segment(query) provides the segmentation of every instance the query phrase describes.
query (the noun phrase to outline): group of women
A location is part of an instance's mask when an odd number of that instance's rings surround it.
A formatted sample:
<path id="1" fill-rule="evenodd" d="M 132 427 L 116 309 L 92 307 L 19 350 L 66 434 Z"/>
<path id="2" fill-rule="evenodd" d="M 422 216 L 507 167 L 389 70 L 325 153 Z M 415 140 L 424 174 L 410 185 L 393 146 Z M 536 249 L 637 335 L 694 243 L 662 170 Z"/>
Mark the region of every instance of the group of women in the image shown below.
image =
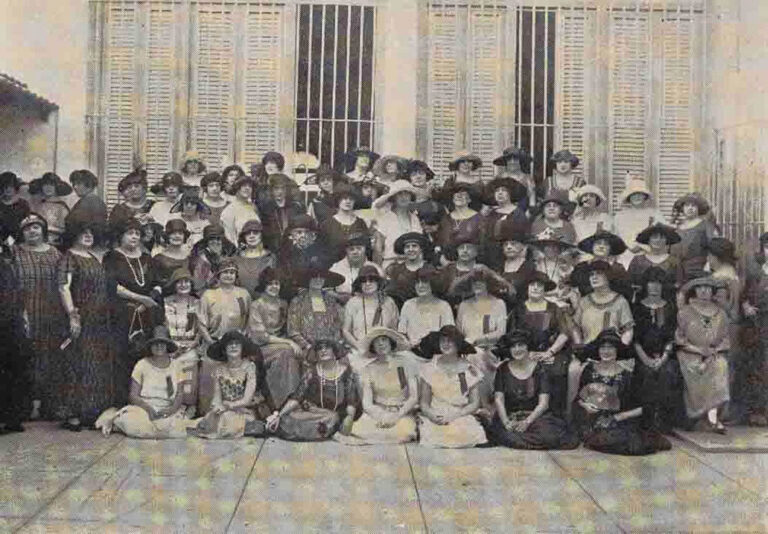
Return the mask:
<path id="1" fill-rule="evenodd" d="M 553 155 L 551 176 L 539 184 L 530 175 L 531 158 L 520 148 L 507 148 L 493 163 L 499 172 L 489 181 L 476 172 L 484 163 L 470 153 L 458 154 L 441 178 L 423 161 L 376 154 L 363 146 L 347 153 L 343 170 L 321 166 L 313 178 L 320 192 L 309 198 L 284 171 L 284 156 L 271 151 L 247 174 L 237 165 L 209 173 L 198 155 L 189 152 L 179 172 L 168 172 L 150 189 L 145 171 L 130 172 L 117 186 L 124 200 L 109 211 L 96 193 L 99 180 L 88 170 L 74 171 L 67 183 L 51 172 L 28 185 L 34 205 L 21 198 L 22 181 L 10 172 L 0 174 L 0 290 L 4 303 L 0 326 L 6 351 L 0 367 L 0 432 L 22 431 L 24 419 L 53 419 L 74 432 L 88 426 L 143 438 L 275 436 L 290 440 L 334 439 L 348 445 L 417 442 L 432 447 L 505 446 L 526 449 L 570 449 L 581 444 L 606 453 L 640 455 L 671 448 L 664 434 L 678 426 L 726 434 L 726 424 L 742 422 L 767 426 L 766 359 L 768 348 L 768 234 L 763 236 L 744 276 L 738 274 L 734 244 L 721 236 L 706 199 L 694 192 L 679 198 L 669 218 L 658 212 L 644 179 L 629 179 L 616 214 L 607 213 L 605 193 L 574 172 L 580 160 L 565 149 Z M 74 190 L 79 200 L 70 208 L 58 198 Z"/>

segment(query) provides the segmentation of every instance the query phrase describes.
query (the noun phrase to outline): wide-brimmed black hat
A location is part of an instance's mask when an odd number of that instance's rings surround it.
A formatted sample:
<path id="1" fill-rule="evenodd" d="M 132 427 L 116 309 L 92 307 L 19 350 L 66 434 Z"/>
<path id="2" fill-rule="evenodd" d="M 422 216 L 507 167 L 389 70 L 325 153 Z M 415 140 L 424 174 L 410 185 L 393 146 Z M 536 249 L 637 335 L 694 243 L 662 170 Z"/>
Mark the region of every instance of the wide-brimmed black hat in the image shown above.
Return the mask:
<path id="1" fill-rule="evenodd" d="M 39 178 L 31 181 L 28 189 L 30 194 L 40 194 L 42 191 L 42 186 L 47 183 L 55 185 L 55 192 L 56 196 L 66 196 L 72 193 L 73 189 L 69 184 L 65 182 L 56 174 L 52 172 L 46 172 Z"/>
<path id="2" fill-rule="evenodd" d="M 242 355 L 243 359 L 260 354 L 259 348 L 242 333 L 236 330 L 230 330 L 224 334 L 221 338 L 210 346 L 207 351 L 207 357 L 215 361 L 227 362 L 226 346 L 232 342 L 239 342 L 242 347 Z"/>
<path id="3" fill-rule="evenodd" d="M 599 360 L 599 348 L 605 344 L 610 344 L 617 348 L 617 360 L 622 359 L 631 359 L 633 355 L 630 347 L 624 344 L 618 331 L 614 328 L 609 328 L 600 332 L 596 339 L 584 346 L 580 352 L 582 360 L 588 358 L 595 360 Z"/>
<path id="4" fill-rule="evenodd" d="M 393 249 L 396 254 L 404 254 L 404 247 L 407 242 L 417 242 L 425 254 L 427 252 L 430 245 L 429 240 L 422 233 L 416 232 L 407 232 L 396 239 Z"/>
<path id="5" fill-rule="evenodd" d="M 374 188 L 376 191 L 376 196 L 379 197 L 384 194 L 390 189 L 387 185 L 380 182 L 373 177 L 367 176 L 362 180 L 353 184 L 353 188 L 354 187 L 359 190 L 362 198 L 362 187 L 367 186 Z"/>
<path id="6" fill-rule="evenodd" d="M 574 203 L 569 200 L 568 192 L 556 189 L 551 189 L 541 201 L 541 206 L 542 210 L 546 204 L 554 202 L 560 205 L 566 214 L 570 212 L 575 208 Z"/>
<path id="7" fill-rule="evenodd" d="M 357 292 L 361 291 L 361 285 L 364 279 L 371 278 L 376 279 L 379 284 L 379 288 L 381 289 L 381 283 L 384 279 L 383 278 L 376 267 L 372 265 L 365 265 L 359 270 L 358 275 L 352 283 L 352 291 Z"/>
<path id="8" fill-rule="evenodd" d="M 529 166 L 532 159 L 525 149 L 518 147 L 508 147 L 503 150 L 502 155 L 497 157 L 493 160 L 493 165 L 504 167 L 509 159 L 514 159 L 518 160 L 522 171 L 527 174 L 529 171 Z"/>
<path id="9" fill-rule="evenodd" d="M 91 220 L 78 220 L 68 223 L 62 237 L 62 243 L 65 248 L 71 247 L 80 235 L 87 230 L 91 231 L 94 237 L 94 245 L 103 242 L 107 234 L 106 223 L 103 221 Z"/>
<path id="10" fill-rule="evenodd" d="M 708 214 L 711 208 L 709 203 L 699 192 L 693 192 L 682 196 L 673 204 L 673 211 L 678 212 L 682 211 L 684 204 L 693 204 L 698 207 L 699 217 Z"/>
<path id="11" fill-rule="evenodd" d="M 555 232 L 550 228 L 548 228 L 529 239 L 528 244 L 541 249 L 549 245 L 557 246 L 563 251 L 569 249 L 577 248 L 573 244 L 569 243 L 561 236 L 557 236 Z"/>
<path id="12" fill-rule="evenodd" d="M 154 326 L 152 337 L 146 341 L 142 349 L 142 353 L 146 354 L 149 353 L 152 345 L 160 342 L 165 343 L 169 353 L 173 353 L 178 349 L 178 345 L 171 339 L 168 328 L 164 326 Z"/>
<path id="13" fill-rule="evenodd" d="M 497 349 L 500 351 L 506 351 L 516 344 L 522 342 L 530 349 L 533 341 L 531 333 L 527 330 L 518 328 L 510 331 L 503 335 L 497 342 Z"/>
<path id="14" fill-rule="evenodd" d="M 214 183 L 219 183 L 223 188 L 224 182 L 223 175 L 215 171 L 207 173 L 202 179 L 201 182 L 201 188 L 206 189 L 209 184 Z"/>
<path id="15" fill-rule="evenodd" d="M 488 184 L 486 188 L 487 204 L 492 205 L 497 204 L 494 193 L 499 188 L 506 188 L 509 193 L 511 202 L 516 203 L 525 198 L 526 198 L 528 192 L 526 186 L 517 180 L 509 177 L 497 177 Z"/>
<path id="16" fill-rule="evenodd" d="M 595 242 L 599 240 L 605 240 L 609 246 L 609 255 L 616 256 L 623 254 L 627 250 L 627 246 L 619 236 L 610 232 L 603 230 L 599 230 L 594 234 L 584 239 L 578 243 L 578 248 L 584 252 L 592 254 Z"/>
<path id="17" fill-rule="evenodd" d="M 557 152 L 550 158 L 550 162 L 555 163 L 555 164 L 560 161 L 569 161 L 572 169 L 577 167 L 580 161 L 579 158 L 566 149 L 567 150 L 561 150 Z"/>
<path id="18" fill-rule="evenodd" d="M 476 269 L 466 275 L 462 281 L 456 284 L 454 290 L 457 295 L 464 295 L 471 294 L 472 290 L 472 284 L 476 281 L 481 281 L 485 283 L 490 294 L 503 294 L 507 288 L 505 285 L 501 284 L 499 280 L 486 270 Z"/>
<path id="19" fill-rule="evenodd" d="M 466 151 L 460 151 L 453 155 L 453 159 L 449 163 L 448 167 L 450 171 L 457 171 L 459 164 L 463 161 L 469 162 L 472 166 L 473 171 L 478 169 L 482 167 L 482 159 L 478 156 L 470 153 Z"/>
<path id="20" fill-rule="evenodd" d="M 389 163 L 396 163 L 397 169 L 394 174 L 399 179 L 404 179 L 406 178 L 405 174 L 408 166 L 408 159 L 395 155 L 386 155 L 379 158 L 375 163 L 372 169 L 373 174 L 378 177 L 385 176 L 390 176 L 390 174 L 386 172 L 386 168 Z"/>
<path id="21" fill-rule="evenodd" d="M 435 177 L 435 174 L 426 162 L 419 160 L 413 159 L 408 162 L 406 169 L 405 178 L 410 181 L 410 177 L 412 173 L 419 172 L 425 173 L 427 182 L 431 180 Z"/>
<path id="22" fill-rule="evenodd" d="M 197 192 L 193 190 L 190 190 L 183 193 L 179 200 L 170 208 L 170 213 L 177 213 L 182 212 L 184 204 L 189 203 L 194 203 L 196 206 L 197 213 L 201 214 L 204 218 L 211 214 L 211 210 L 202 200 Z"/>
<path id="23" fill-rule="evenodd" d="M 322 267 L 316 266 L 298 269 L 294 270 L 293 280 L 297 287 L 308 287 L 311 279 L 316 278 L 324 278 L 324 288 L 336 287 L 344 283 L 345 277 Z"/>
<path id="24" fill-rule="evenodd" d="M 456 326 L 452 325 L 447 325 L 442 327 L 439 331 L 433 331 L 426 335 L 418 344 L 416 351 L 422 358 L 431 359 L 437 354 L 441 354 L 440 343 L 441 337 L 447 337 L 453 340 L 457 347 L 459 355 L 476 353 L 475 347 L 467 341 L 464 336 Z"/>
<path id="25" fill-rule="evenodd" d="M 523 282 L 523 286 L 527 288 L 531 283 L 537 282 L 543 284 L 545 291 L 550 291 L 554 290 L 558 285 L 548 277 L 545 273 L 538 271 L 533 271 L 525 278 Z"/>
<path id="26" fill-rule="evenodd" d="M 168 186 L 176 186 L 181 191 L 184 186 L 183 178 L 179 172 L 171 171 L 164 174 L 160 182 L 152 185 L 149 190 L 154 194 L 158 195 L 163 193 Z"/>
<path id="27" fill-rule="evenodd" d="M 349 170 L 354 169 L 358 156 L 365 156 L 369 158 L 371 167 L 379 159 L 380 155 L 369 148 L 365 146 L 361 146 L 348 151 L 344 156 L 344 160 L 346 163 L 346 168 Z"/>
<path id="28" fill-rule="evenodd" d="M 140 168 L 134 170 L 121 179 L 118 185 L 118 192 L 122 193 L 125 189 L 131 185 L 136 184 L 141 184 L 146 190 L 147 186 L 147 174 L 146 170 Z"/>
<path id="29" fill-rule="evenodd" d="M 185 221 L 177 218 L 167 221 L 164 230 L 164 234 L 166 238 L 171 234 L 177 232 L 183 232 L 185 241 L 188 239 L 191 233 L 188 229 Z"/>
<path id="30" fill-rule="evenodd" d="M 192 275 L 187 267 L 179 267 L 173 271 L 170 277 L 166 283 L 164 289 L 168 294 L 172 293 L 175 289 L 175 285 L 178 281 L 186 279 L 192 280 Z"/>
<path id="31" fill-rule="evenodd" d="M 737 259 L 735 244 L 731 241 L 725 238 L 719 237 L 713 237 L 706 246 L 707 252 L 722 261 L 733 263 L 737 261 Z"/>
<path id="32" fill-rule="evenodd" d="M 676 244 L 681 241 L 681 237 L 677 231 L 671 226 L 659 222 L 648 227 L 639 233 L 636 238 L 636 242 L 648 245 L 651 236 L 657 234 L 663 235 L 666 238 L 668 246 Z"/>
<path id="33" fill-rule="evenodd" d="M 0 190 L 2 190 L 9 186 L 12 186 L 18 191 L 24 183 L 15 173 L 8 171 L 0 173 Z"/>
<path id="34" fill-rule="evenodd" d="M 311 216 L 304 214 L 300 214 L 290 219 L 284 235 L 288 236 L 294 230 L 300 228 L 306 229 L 313 232 L 317 232 L 318 230 L 317 225 L 315 221 Z"/>
<path id="35" fill-rule="evenodd" d="M 271 162 L 275 163 L 279 170 L 283 169 L 285 165 L 285 159 L 283 155 L 274 151 L 270 151 L 265 153 L 261 161 L 262 165 L 266 166 L 267 162 Z"/>
<path id="36" fill-rule="evenodd" d="M 337 207 L 339 202 L 342 198 L 349 198 L 353 199 L 355 204 L 359 203 L 361 199 L 361 195 L 358 189 L 346 183 L 341 183 L 337 186 L 334 186 L 333 194 L 332 196 L 333 202 Z"/>

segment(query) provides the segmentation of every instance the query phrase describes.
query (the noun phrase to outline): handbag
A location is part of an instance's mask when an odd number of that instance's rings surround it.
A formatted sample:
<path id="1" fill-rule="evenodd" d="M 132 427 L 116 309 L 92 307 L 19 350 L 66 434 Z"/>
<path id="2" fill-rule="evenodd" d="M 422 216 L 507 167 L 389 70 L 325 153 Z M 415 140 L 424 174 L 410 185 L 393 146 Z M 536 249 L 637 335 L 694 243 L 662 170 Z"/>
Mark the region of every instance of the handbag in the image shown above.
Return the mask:
<path id="1" fill-rule="evenodd" d="M 134 311 L 128 331 L 128 344 L 131 351 L 140 351 L 146 343 L 148 339 L 138 307 L 133 310 Z"/>

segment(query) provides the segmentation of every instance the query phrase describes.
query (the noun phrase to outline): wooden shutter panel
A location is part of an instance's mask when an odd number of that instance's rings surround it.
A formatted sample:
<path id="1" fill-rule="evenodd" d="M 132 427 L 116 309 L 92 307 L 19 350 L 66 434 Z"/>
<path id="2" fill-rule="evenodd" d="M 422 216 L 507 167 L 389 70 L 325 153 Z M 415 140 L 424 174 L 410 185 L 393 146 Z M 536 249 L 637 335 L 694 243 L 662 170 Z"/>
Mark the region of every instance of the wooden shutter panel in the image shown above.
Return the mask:
<path id="1" fill-rule="evenodd" d="M 431 5 L 430 10 L 430 33 L 429 82 L 429 103 L 431 111 L 430 128 L 431 132 L 430 157 L 431 168 L 439 175 L 446 174 L 448 164 L 456 148 L 456 134 L 459 127 L 458 114 L 458 78 L 457 15 L 456 8 L 452 6 L 445 7 Z"/>
<path id="2" fill-rule="evenodd" d="M 145 155 L 147 170 L 151 180 L 157 180 L 166 172 L 172 169 L 172 146 L 174 123 L 173 117 L 174 107 L 175 83 L 174 77 L 176 56 L 174 43 L 175 43 L 174 4 L 151 4 L 149 15 L 146 88 L 146 146 Z"/>
<path id="3" fill-rule="evenodd" d="M 234 96 L 234 37 L 235 33 L 232 11 L 220 3 L 200 5 L 197 14 L 197 56 L 195 60 L 195 97 L 192 121 L 192 147 L 197 149 L 209 169 L 220 169 L 232 162 L 233 154 L 234 120 L 233 100 Z"/>
<path id="4" fill-rule="evenodd" d="M 282 46 L 282 6 L 268 5 L 250 7 L 246 17 L 245 76 L 244 101 L 245 105 L 245 129 L 243 155 L 244 163 L 249 164 L 258 161 L 265 152 L 278 149 L 279 143 L 279 113 Z"/>
<path id="5" fill-rule="evenodd" d="M 658 192 L 659 206 L 665 215 L 670 214 L 675 200 L 689 191 L 694 167 L 693 159 L 695 148 L 692 114 L 694 100 L 692 68 L 692 54 L 693 32 L 697 29 L 694 20 L 690 17 L 677 18 L 673 14 L 673 18 L 663 18 L 660 25 L 661 41 L 661 71 L 662 75 L 659 153 L 659 177 Z"/>
<path id="6" fill-rule="evenodd" d="M 649 45 L 649 21 L 647 13 L 620 13 L 611 15 L 610 38 L 611 57 L 610 74 L 609 126 L 611 135 L 610 139 L 609 160 L 611 168 L 611 201 L 614 208 L 618 206 L 617 196 L 625 189 L 627 173 L 647 179 L 648 171 L 647 149 L 648 125 L 650 118 L 650 89 L 651 77 Z"/>
<path id="7" fill-rule="evenodd" d="M 580 164 L 574 172 L 589 178 L 591 161 L 588 140 L 588 129 L 590 100 L 593 96 L 592 83 L 593 72 L 591 59 L 592 43 L 586 42 L 592 39 L 595 31 L 593 12 L 563 11 L 559 13 L 557 29 L 556 60 L 556 109 L 555 150 L 568 149 L 580 158 Z"/>
<path id="8" fill-rule="evenodd" d="M 117 183 L 133 169 L 136 146 L 136 101 L 135 90 L 137 79 L 135 60 L 137 45 L 137 8 L 135 4 L 121 4 L 109 5 L 106 58 L 107 68 L 106 91 L 105 143 L 104 192 L 106 201 L 110 207 L 118 202 Z"/>
<path id="9" fill-rule="evenodd" d="M 502 129 L 501 121 L 501 97 L 504 93 L 502 73 L 502 29 L 506 14 L 505 10 L 492 6 L 487 7 L 471 7 L 469 27 L 470 35 L 468 41 L 470 45 L 468 66 L 469 72 L 467 78 L 470 86 L 467 92 L 470 100 L 468 107 L 470 114 L 470 133 L 468 137 L 471 151 L 483 159 L 484 165 L 481 169 L 482 174 L 490 178 L 494 173 L 494 168 L 491 163 L 494 157 L 500 150 L 499 134 Z"/>

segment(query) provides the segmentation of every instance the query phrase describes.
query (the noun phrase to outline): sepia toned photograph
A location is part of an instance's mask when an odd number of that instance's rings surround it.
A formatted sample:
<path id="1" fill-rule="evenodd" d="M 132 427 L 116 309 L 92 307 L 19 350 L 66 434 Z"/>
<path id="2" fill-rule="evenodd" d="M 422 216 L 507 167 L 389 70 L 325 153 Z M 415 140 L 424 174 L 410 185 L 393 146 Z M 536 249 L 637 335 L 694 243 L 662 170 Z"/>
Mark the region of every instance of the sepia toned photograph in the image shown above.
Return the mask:
<path id="1" fill-rule="evenodd" d="M 768 527 L 768 0 L 0 0 L 0 533 L 764 533 Z"/>

